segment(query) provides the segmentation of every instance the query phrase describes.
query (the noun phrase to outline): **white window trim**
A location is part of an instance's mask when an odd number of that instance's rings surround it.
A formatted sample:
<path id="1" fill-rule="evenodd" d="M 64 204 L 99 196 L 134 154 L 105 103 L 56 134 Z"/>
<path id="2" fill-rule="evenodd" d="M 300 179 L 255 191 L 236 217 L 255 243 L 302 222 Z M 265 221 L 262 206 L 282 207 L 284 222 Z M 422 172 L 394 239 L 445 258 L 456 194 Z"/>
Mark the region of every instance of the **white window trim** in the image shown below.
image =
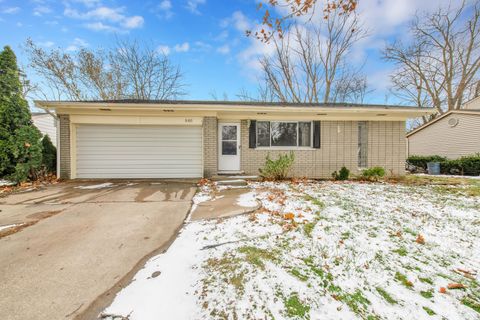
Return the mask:
<path id="1" fill-rule="evenodd" d="M 288 150 L 286 151 L 293 150 L 311 150 L 316 148 L 313 148 L 314 128 L 313 121 L 307 121 L 309 120 L 300 121 L 276 120 L 257 120 L 257 126 L 259 122 L 269 122 L 269 142 L 270 146 L 258 146 L 258 130 L 256 126 L 255 130 L 256 140 L 256 149 L 261 150 Z M 297 123 L 297 146 L 271 146 L 271 132 L 272 134 L 271 125 L 272 122 L 291 123 Z M 303 122 L 310 123 L 310 146 L 299 146 L 299 123 L 305 123 Z"/>

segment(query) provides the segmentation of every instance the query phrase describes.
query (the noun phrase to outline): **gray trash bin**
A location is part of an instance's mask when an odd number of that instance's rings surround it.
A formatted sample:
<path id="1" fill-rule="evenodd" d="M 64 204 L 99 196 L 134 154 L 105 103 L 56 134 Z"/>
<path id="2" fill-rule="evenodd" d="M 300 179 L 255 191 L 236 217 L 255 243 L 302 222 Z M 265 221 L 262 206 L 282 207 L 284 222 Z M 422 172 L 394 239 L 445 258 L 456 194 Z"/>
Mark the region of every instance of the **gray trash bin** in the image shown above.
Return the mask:
<path id="1" fill-rule="evenodd" d="M 438 162 L 430 162 L 428 163 L 427 164 L 427 168 L 428 174 L 433 175 L 439 175 L 440 173 L 440 163 Z"/>

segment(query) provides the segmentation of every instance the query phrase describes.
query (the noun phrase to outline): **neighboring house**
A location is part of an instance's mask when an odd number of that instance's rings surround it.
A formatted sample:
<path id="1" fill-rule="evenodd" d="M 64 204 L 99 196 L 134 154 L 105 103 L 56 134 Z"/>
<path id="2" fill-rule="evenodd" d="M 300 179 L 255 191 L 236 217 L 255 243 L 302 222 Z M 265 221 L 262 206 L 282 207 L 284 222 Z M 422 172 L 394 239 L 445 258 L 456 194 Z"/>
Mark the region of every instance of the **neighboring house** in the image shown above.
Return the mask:
<path id="1" fill-rule="evenodd" d="M 34 124 L 39 130 L 42 134 L 43 135 L 48 135 L 50 138 L 54 146 L 58 145 L 57 144 L 57 133 L 56 120 L 51 114 L 47 113 L 41 113 L 35 112 L 33 113 L 32 114 L 32 119 Z"/>
<path id="2" fill-rule="evenodd" d="M 219 174 L 238 174 L 257 175 L 269 153 L 275 159 L 278 155 L 292 151 L 296 155 L 291 176 L 315 178 L 330 178 L 333 171 L 345 166 L 356 174 L 360 168 L 380 166 L 395 174 L 404 174 L 406 154 L 405 119 L 431 114 L 431 109 L 382 105 L 306 104 L 188 101 L 110 101 L 82 102 L 36 101 L 38 107 L 55 111 L 59 118 L 59 155 L 60 177 L 65 179 L 86 178 L 192 178 L 209 177 Z"/>
<path id="3" fill-rule="evenodd" d="M 462 109 L 450 111 L 419 127 L 413 130 L 407 134 L 408 155 L 419 155 L 424 156 L 437 155 L 444 156 L 450 159 L 454 159 L 471 154 L 480 153 L 480 96 L 466 103 Z"/>

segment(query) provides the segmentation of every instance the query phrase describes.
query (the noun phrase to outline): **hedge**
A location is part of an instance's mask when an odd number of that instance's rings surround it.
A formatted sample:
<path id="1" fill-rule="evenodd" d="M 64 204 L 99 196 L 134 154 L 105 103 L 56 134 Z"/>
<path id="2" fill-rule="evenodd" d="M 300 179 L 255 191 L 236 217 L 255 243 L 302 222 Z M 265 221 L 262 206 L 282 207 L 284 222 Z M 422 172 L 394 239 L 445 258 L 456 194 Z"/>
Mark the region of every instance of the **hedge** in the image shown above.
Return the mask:
<path id="1" fill-rule="evenodd" d="M 449 160 L 445 157 L 439 156 L 438 155 L 426 156 L 417 156 L 413 155 L 413 156 L 408 157 L 407 162 L 412 165 L 423 168 L 423 169 L 427 170 L 427 163 L 430 162 L 443 162 Z"/>
<path id="2" fill-rule="evenodd" d="M 439 156 L 435 155 L 431 156 L 410 156 L 407 160 L 408 163 L 422 168 L 427 169 L 427 162 L 440 162 L 440 168 L 442 174 L 450 174 L 473 175 L 480 175 L 480 152 L 475 154 L 458 158 L 460 159 L 449 160 L 444 157 Z"/>
<path id="3" fill-rule="evenodd" d="M 478 153 L 473 155 L 465 156 L 455 160 L 447 160 L 440 163 L 441 168 L 441 172 L 445 174 L 453 174 L 453 173 L 465 175 L 471 175 L 475 176 L 480 175 L 480 153 Z"/>

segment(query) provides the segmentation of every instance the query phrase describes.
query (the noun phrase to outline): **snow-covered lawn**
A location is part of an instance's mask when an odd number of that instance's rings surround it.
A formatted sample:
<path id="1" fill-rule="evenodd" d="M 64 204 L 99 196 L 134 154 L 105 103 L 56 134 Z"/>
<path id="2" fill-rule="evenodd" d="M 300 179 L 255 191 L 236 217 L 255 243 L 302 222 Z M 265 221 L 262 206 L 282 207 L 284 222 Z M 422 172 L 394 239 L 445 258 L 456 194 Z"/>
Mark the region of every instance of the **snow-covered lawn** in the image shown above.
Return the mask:
<path id="1" fill-rule="evenodd" d="M 413 186 L 397 184 L 348 182 L 344 183 L 303 181 L 299 182 L 256 182 L 249 185 L 256 198 L 262 202 L 263 208 L 255 214 L 217 221 L 189 222 L 166 253 L 153 258 L 140 270 L 131 284 L 118 294 L 111 306 L 104 311 L 105 318 L 154 319 L 480 319 L 480 197 L 467 186 Z M 213 190 L 206 184 L 196 196 L 195 204 L 215 195 Z M 238 201 L 251 201 L 252 194 Z M 450 287 L 461 285 L 465 288 L 455 289 Z"/>

